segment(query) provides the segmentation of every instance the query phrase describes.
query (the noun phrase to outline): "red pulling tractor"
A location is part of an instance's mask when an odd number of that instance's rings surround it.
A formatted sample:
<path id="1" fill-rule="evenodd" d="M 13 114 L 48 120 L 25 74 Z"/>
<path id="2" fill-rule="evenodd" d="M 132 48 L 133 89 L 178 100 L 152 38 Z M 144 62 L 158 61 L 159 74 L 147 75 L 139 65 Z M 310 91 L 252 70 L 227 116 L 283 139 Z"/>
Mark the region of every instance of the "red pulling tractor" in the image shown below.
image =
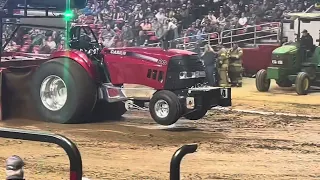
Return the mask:
<path id="1" fill-rule="evenodd" d="M 162 125 L 170 125 L 176 122 L 181 116 L 191 120 L 201 119 L 212 106 L 231 106 L 231 88 L 209 87 L 205 86 L 205 74 L 202 62 L 195 53 L 187 51 L 175 49 L 166 50 L 159 48 L 129 47 L 113 49 L 104 48 L 99 44 L 95 35 L 90 26 L 80 25 L 71 26 L 70 21 L 66 21 L 67 14 L 62 17 L 48 16 L 48 8 L 38 7 L 32 8 L 45 11 L 45 17 L 28 16 L 29 7 L 26 0 L 23 6 L 14 6 L 14 8 L 24 8 L 24 16 L 17 16 L 7 13 L 12 11 L 12 8 L 2 12 L 2 20 L 9 19 L 14 19 L 15 28 L 7 40 L 2 42 L 1 59 L 0 66 L 1 70 L 2 110 L 5 117 L 12 114 L 24 116 L 33 109 L 37 109 L 37 114 L 46 121 L 58 123 L 79 123 L 88 122 L 92 114 L 114 118 L 119 118 L 126 112 L 125 103 L 128 99 L 123 90 L 123 84 L 138 84 L 148 86 L 156 90 L 149 103 L 150 114 L 155 121 Z M 66 50 L 56 50 L 48 54 L 37 54 L 28 52 L 28 44 L 17 44 L 19 51 L 10 52 L 5 50 L 12 39 L 18 38 L 23 28 L 36 28 L 40 29 L 64 30 L 66 35 Z M 14 21 L 2 21 L 0 28 L 0 34 L 2 34 L 4 25 Z M 4 5 L 2 9 L 8 7 Z"/>

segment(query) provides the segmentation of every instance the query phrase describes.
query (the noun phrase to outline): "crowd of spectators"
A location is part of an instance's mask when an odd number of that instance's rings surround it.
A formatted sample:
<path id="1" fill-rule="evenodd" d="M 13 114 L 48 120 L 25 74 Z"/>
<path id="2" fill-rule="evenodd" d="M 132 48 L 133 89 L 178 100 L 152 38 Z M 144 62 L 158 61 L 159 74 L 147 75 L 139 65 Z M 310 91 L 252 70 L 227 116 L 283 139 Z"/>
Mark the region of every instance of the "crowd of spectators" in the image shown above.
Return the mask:
<path id="1" fill-rule="evenodd" d="M 76 15 L 76 19 L 75 23 L 82 24 L 88 24 L 93 30 L 101 43 L 106 47 L 137 46 L 143 46 L 158 42 L 162 39 L 171 40 L 181 37 L 190 36 L 189 40 L 195 40 L 204 37 L 204 34 L 217 32 L 218 33 L 228 30 L 258 24 L 264 22 L 274 22 L 285 18 L 285 14 L 291 12 L 300 12 L 305 10 L 312 4 L 310 1 L 292 0 L 276 0 L 272 1 L 262 0 L 91 0 L 84 9 L 75 10 Z M 56 49 L 63 48 L 64 33 L 53 31 L 45 31 L 29 29 L 24 31 L 23 39 L 16 36 L 17 41 L 10 42 L 9 47 L 14 49 L 19 47 L 23 50 L 36 52 L 40 51 L 49 52 Z M 32 45 L 32 50 L 23 47 L 31 47 L 22 45 Z"/>

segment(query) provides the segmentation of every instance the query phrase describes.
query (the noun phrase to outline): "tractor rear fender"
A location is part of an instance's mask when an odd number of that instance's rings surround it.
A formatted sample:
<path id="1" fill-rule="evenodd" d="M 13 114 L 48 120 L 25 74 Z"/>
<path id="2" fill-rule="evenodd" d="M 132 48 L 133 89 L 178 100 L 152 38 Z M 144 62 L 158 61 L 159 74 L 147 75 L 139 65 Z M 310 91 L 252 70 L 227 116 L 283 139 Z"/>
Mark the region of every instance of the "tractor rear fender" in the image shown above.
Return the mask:
<path id="1" fill-rule="evenodd" d="M 93 80 L 97 80 L 97 73 L 95 68 L 92 62 L 85 53 L 82 52 L 77 50 L 64 50 L 66 51 L 62 51 L 54 52 L 55 53 L 51 54 L 50 59 L 65 57 L 77 62 L 78 63 L 86 70 L 89 75 Z"/>

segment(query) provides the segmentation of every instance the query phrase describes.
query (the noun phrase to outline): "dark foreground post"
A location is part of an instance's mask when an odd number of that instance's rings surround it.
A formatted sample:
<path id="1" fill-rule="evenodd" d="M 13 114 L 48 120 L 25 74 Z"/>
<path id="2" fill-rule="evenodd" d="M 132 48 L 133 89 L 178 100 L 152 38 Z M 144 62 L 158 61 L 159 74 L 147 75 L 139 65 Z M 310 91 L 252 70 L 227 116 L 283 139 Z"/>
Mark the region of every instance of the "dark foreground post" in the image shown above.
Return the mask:
<path id="1" fill-rule="evenodd" d="M 56 144 L 63 148 L 67 154 L 69 158 L 70 164 L 70 180 L 81 180 L 82 178 L 82 161 L 80 153 L 77 147 L 72 141 L 65 137 L 61 135 L 54 134 L 43 132 L 17 129 L 5 128 L 0 128 L 0 138 L 5 138 L 16 139 L 32 141 L 44 142 Z"/>
<path id="2" fill-rule="evenodd" d="M 183 157 L 187 154 L 193 153 L 197 150 L 198 146 L 197 144 L 187 144 L 189 145 L 184 145 L 175 152 L 172 157 L 170 165 L 170 180 L 180 180 L 180 165 Z"/>

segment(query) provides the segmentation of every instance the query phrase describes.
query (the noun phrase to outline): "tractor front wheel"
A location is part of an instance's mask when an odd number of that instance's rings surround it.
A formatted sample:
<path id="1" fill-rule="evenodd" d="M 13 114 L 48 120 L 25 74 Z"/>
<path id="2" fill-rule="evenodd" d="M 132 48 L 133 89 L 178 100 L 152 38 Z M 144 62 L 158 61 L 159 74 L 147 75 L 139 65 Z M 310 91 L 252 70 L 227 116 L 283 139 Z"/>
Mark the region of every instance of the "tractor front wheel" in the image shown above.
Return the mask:
<path id="1" fill-rule="evenodd" d="M 177 96 L 177 95 L 170 91 L 166 90 L 163 90 L 156 92 L 151 99 L 149 105 L 149 110 L 152 117 L 158 124 L 163 125 L 171 125 L 175 123 L 181 116 L 182 114 L 181 109 L 181 105 Z"/>
<path id="2" fill-rule="evenodd" d="M 310 87 L 310 79 L 307 73 L 303 72 L 300 72 L 297 76 L 295 81 L 295 85 L 296 93 L 299 95 L 307 95 L 309 91 Z"/>
<path id="3" fill-rule="evenodd" d="M 267 92 L 269 90 L 270 86 L 270 79 L 267 79 L 267 71 L 263 69 L 262 69 L 258 71 L 256 75 L 256 87 L 258 91 L 263 92 Z"/>

